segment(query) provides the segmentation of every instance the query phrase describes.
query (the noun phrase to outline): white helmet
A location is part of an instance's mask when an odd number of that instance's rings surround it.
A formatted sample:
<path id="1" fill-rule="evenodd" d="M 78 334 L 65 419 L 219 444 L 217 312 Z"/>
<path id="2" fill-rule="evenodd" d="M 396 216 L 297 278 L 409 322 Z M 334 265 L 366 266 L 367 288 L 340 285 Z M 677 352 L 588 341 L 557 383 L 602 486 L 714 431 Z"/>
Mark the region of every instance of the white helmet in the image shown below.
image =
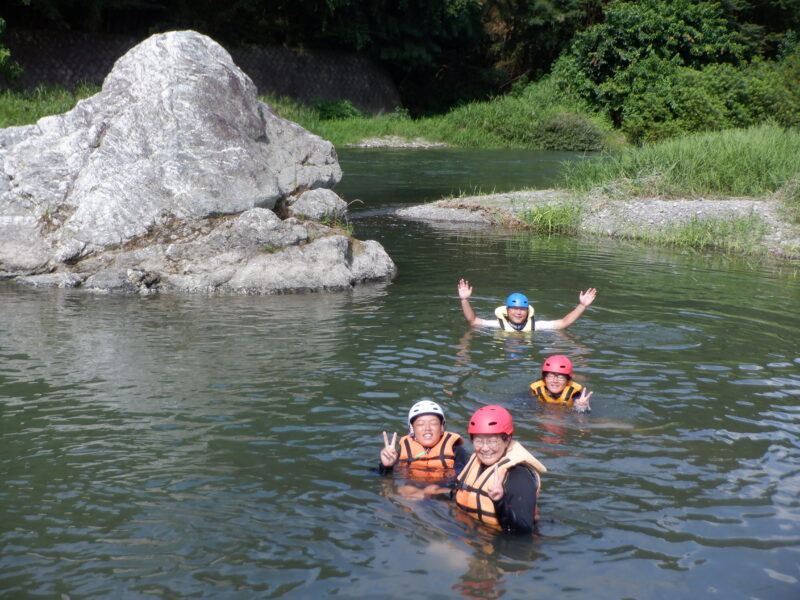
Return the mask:
<path id="1" fill-rule="evenodd" d="M 446 421 L 442 408 L 436 403 L 430 400 L 421 400 L 412 406 L 408 414 L 409 435 L 413 435 L 413 429 L 412 422 L 416 417 L 427 414 L 433 414 L 439 416 L 441 419 L 443 429 Z"/>

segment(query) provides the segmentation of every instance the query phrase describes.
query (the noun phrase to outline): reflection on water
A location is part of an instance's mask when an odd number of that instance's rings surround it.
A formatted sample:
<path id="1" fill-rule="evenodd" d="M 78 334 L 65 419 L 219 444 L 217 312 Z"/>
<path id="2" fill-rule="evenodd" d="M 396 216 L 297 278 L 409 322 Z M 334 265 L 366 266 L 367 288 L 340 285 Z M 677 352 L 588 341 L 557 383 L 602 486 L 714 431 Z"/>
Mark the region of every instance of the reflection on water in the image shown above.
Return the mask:
<path id="1" fill-rule="evenodd" d="M 384 217 L 358 220 L 359 236 L 381 239 L 401 269 L 396 282 L 340 294 L 259 297 L 116 297 L 0 285 L 0 410 L 2 414 L 0 512 L 0 597 L 259 598 L 357 597 L 406 598 L 410 589 L 427 597 L 528 598 L 540 590 L 577 598 L 796 597 L 799 588 L 800 388 L 797 305 L 800 282 L 768 268 L 631 247 L 511 234 L 441 231 Z M 447 500 L 403 498 L 395 489 L 404 482 L 375 474 L 383 430 L 404 432 L 407 407 L 425 395 L 444 404 L 450 428 L 463 434 L 468 416 L 483 403 L 502 403 L 515 415 L 516 434 L 548 467 L 541 500 L 541 537 L 498 536 L 460 518 Z M 475 286 L 474 308 L 487 316 L 508 292 L 519 289 L 531 298 L 541 318 L 559 318 L 575 305 L 579 289 L 598 287 L 598 300 L 571 329 L 528 336 L 469 330 L 463 323 L 454 286 L 463 275 Z M 527 390 L 546 356 L 557 352 L 573 356 L 577 379 L 594 391 L 591 415 L 577 415 L 532 401 Z"/>

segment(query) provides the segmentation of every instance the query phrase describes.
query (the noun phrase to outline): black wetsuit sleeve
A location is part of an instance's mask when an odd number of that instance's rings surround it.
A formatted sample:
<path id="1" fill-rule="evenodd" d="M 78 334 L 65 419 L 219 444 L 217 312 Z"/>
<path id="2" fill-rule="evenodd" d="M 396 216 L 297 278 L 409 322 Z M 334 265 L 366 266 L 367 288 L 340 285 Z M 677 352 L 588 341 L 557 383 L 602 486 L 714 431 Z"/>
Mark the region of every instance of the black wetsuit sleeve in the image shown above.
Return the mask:
<path id="1" fill-rule="evenodd" d="M 455 476 L 458 476 L 465 466 L 469 459 L 469 455 L 464 448 L 463 444 L 459 444 L 454 447 L 454 468 Z"/>
<path id="2" fill-rule="evenodd" d="M 392 473 L 393 471 L 394 466 L 390 466 L 388 467 L 384 466 L 382 462 L 380 461 L 379 460 L 378 469 L 378 473 L 381 475 Z"/>
<path id="3" fill-rule="evenodd" d="M 499 522 L 504 530 L 518 532 L 533 532 L 535 523 L 536 492 L 537 486 L 536 475 L 525 466 L 517 465 L 509 469 L 507 478 L 504 485 L 504 496 L 500 501 L 495 503 L 495 507 Z"/>

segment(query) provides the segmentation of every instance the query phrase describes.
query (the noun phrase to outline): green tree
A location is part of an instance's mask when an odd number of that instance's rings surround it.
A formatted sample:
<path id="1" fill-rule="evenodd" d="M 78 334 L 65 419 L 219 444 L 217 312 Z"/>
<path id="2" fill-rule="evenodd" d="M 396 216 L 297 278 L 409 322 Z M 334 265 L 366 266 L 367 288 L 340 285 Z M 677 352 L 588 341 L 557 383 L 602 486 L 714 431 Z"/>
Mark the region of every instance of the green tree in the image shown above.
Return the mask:
<path id="1" fill-rule="evenodd" d="M 525 79 L 537 79 L 549 71 L 553 62 L 563 50 L 567 48 L 576 32 L 602 20 L 602 8 L 610 0 L 563 0 L 559 2 L 548 0 L 482 0 L 483 22 L 489 39 L 488 58 L 497 69 L 505 73 L 509 83 Z"/>
<path id="2" fill-rule="evenodd" d="M 660 72 L 666 74 L 676 67 L 689 67 L 698 68 L 708 64 L 729 62 L 736 63 L 742 59 L 745 50 L 717 4 L 687 0 L 648 0 L 633 2 L 615 0 L 605 9 L 605 22 L 595 25 L 576 35 L 570 48 L 557 70 L 563 76 L 574 80 L 572 86 L 592 103 L 606 109 L 616 125 L 621 125 L 626 101 L 640 82 L 639 78 L 651 79 Z"/>

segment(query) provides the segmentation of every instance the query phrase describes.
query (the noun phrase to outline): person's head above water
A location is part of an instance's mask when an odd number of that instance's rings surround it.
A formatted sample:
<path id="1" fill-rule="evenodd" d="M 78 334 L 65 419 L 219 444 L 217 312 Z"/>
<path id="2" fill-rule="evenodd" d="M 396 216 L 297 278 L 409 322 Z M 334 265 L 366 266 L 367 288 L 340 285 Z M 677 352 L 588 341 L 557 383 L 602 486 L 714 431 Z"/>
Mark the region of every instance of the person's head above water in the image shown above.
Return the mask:
<path id="1" fill-rule="evenodd" d="M 568 357 L 561 355 L 554 355 L 546 359 L 542 367 L 542 378 L 545 382 L 545 386 L 550 393 L 556 396 L 560 394 L 569 382 L 573 375 L 572 363 Z"/>
<path id="2" fill-rule="evenodd" d="M 426 448 L 435 446 L 439 441 L 443 433 L 445 424 L 445 416 L 441 407 L 435 402 L 426 399 L 420 401 L 413 405 L 409 411 L 408 416 L 409 435 L 413 436 L 416 441 Z"/>
<path id="3" fill-rule="evenodd" d="M 506 307 L 514 307 L 529 308 L 529 302 L 528 298 L 524 295 L 516 292 L 509 295 L 506 300 Z"/>
<path id="4" fill-rule="evenodd" d="M 530 307 L 529 299 L 523 294 L 515 292 L 508 296 L 505 303 L 508 319 L 513 323 L 518 324 L 523 322 L 528 318 Z"/>
<path id="5" fill-rule="evenodd" d="M 512 415 L 504 408 L 497 405 L 488 405 L 480 408 L 474 413 L 470 419 L 468 430 L 472 440 L 475 453 L 482 464 L 488 466 L 494 464 L 504 456 L 510 444 L 514 429 Z"/>

